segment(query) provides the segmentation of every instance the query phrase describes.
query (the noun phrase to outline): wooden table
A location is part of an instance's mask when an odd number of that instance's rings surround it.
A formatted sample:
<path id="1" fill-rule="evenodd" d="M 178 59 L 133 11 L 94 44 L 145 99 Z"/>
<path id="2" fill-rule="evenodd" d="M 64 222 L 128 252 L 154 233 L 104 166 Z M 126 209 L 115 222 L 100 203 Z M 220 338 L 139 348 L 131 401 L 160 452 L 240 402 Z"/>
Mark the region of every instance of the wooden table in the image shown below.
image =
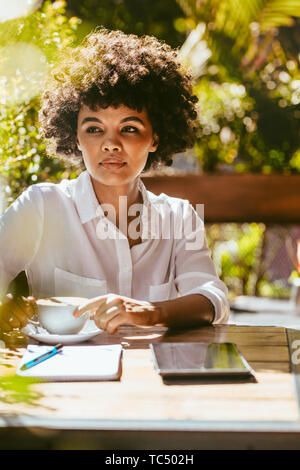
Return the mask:
<path id="1" fill-rule="evenodd" d="M 182 331 L 172 331 L 159 327 L 145 329 L 128 326 L 121 327 L 116 335 L 100 334 L 87 344 L 122 344 L 124 348 L 122 377 L 120 381 L 103 382 L 43 383 L 32 386 L 38 395 L 36 402 L 31 404 L 11 404 L 0 401 L 0 449 L 18 448 L 145 449 L 244 449 L 251 448 L 300 449 L 299 394 L 299 365 L 293 364 L 290 359 L 300 345 L 300 331 L 274 327 L 220 325 Z M 193 380 L 165 383 L 154 370 L 148 345 L 152 342 L 173 342 L 190 341 L 213 342 L 235 342 L 255 371 L 256 381 L 237 381 L 230 383 Z M 20 343 L 14 348 L 12 344 L 2 352 L 2 370 L 6 373 L 16 367 L 27 345 Z"/>

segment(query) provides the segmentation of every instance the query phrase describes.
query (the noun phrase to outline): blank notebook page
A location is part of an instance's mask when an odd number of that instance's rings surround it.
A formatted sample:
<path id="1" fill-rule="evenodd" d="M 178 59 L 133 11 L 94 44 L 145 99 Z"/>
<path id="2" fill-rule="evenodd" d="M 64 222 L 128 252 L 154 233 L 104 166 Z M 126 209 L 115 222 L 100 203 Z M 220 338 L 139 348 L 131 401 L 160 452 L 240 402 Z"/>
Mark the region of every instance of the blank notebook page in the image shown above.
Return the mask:
<path id="1" fill-rule="evenodd" d="M 115 380 L 119 378 L 121 373 L 121 359 L 122 345 L 78 346 L 64 346 L 61 352 L 25 371 L 21 370 L 22 365 L 54 348 L 50 346 L 29 345 L 21 361 L 17 370 L 17 375 L 25 377 L 32 377 L 43 380 L 54 381 L 70 381 L 79 380 L 83 381 L 94 380 Z"/>

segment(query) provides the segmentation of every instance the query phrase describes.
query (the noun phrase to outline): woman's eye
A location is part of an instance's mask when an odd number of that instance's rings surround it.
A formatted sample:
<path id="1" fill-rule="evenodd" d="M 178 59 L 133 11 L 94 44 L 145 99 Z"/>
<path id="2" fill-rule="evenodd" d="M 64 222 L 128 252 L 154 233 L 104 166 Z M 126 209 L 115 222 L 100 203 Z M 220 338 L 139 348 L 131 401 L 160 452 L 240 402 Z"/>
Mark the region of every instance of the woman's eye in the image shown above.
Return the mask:
<path id="1" fill-rule="evenodd" d="M 100 128 L 91 126 L 92 127 L 87 128 L 86 132 L 89 133 L 98 133 L 100 132 L 101 134 L 102 130 Z"/>
<path id="2" fill-rule="evenodd" d="M 138 129 L 136 127 L 132 126 L 125 126 L 122 130 L 122 132 L 126 132 L 131 133 L 138 132 Z"/>

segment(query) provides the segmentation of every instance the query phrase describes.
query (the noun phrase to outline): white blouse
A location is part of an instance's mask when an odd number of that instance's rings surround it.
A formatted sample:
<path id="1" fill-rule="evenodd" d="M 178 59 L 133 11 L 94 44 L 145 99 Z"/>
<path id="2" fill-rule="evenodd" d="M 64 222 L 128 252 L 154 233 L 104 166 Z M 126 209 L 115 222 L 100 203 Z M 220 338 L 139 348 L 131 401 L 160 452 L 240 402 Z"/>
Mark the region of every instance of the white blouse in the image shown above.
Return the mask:
<path id="1" fill-rule="evenodd" d="M 104 294 L 113 293 L 140 300 L 162 301 L 190 294 L 202 294 L 213 303 L 215 310 L 214 323 L 227 323 L 229 316 L 229 306 L 227 300 L 227 290 L 224 284 L 218 277 L 206 242 L 203 222 L 188 200 L 171 197 L 163 193 L 158 196 L 147 190 L 140 179 L 139 186 L 143 199 L 143 208 L 140 223 L 142 243 L 130 247 L 127 238 L 105 214 L 96 197 L 89 174 L 86 170 L 75 180 L 62 180 L 59 184 L 47 183 L 34 184 L 24 191 L 0 218 L 0 299 L 6 292 L 9 284 L 21 270 L 26 272 L 31 296 L 38 298 L 49 296 L 76 296 L 90 298 Z"/>

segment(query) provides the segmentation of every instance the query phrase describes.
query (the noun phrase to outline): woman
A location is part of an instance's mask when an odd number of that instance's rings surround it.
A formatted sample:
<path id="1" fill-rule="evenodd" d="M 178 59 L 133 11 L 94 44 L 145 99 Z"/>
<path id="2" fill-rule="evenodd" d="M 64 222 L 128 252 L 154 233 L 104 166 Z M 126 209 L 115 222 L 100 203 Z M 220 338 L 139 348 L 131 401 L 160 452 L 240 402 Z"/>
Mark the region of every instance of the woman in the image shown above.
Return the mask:
<path id="1" fill-rule="evenodd" d="M 172 155 L 194 146 L 197 114 L 190 76 L 183 71 L 174 50 L 154 37 L 127 35 L 119 31 L 100 29 L 89 35 L 80 47 L 70 50 L 52 73 L 42 98 L 40 117 L 42 135 L 47 139 L 51 153 L 83 163 L 85 169 L 76 180 L 64 180 L 59 184 L 44 183 L 31 186 L 17 199 L 0 219 L 0 263 L 1 271 L 0 296 L 4 296 L 0 313 L 0 327 L 8 332 L 13 327 L 23 327 L 33 312 L 34 298 L 15 299 L 11 294 L 4 295 L 11 280 L 20 272 L 25 270 L 32 295 L 36 298 L 52 296 L 79 296 L 91 299 L 74 314 L 79 315 L 86 309 L 92 309 L 97 326 L 113 334 L 121 324 L 128 323 L 142 326 L 163 325 L 175 327 L 227 322 L 229 313 L 225 286 L 218 278 L 205 240 L 203 222 L 188 201 L 162 194 L 157 196 L 146 190 L 140 178 L 143 171 L 165 164 L 172 165 Z"/>

